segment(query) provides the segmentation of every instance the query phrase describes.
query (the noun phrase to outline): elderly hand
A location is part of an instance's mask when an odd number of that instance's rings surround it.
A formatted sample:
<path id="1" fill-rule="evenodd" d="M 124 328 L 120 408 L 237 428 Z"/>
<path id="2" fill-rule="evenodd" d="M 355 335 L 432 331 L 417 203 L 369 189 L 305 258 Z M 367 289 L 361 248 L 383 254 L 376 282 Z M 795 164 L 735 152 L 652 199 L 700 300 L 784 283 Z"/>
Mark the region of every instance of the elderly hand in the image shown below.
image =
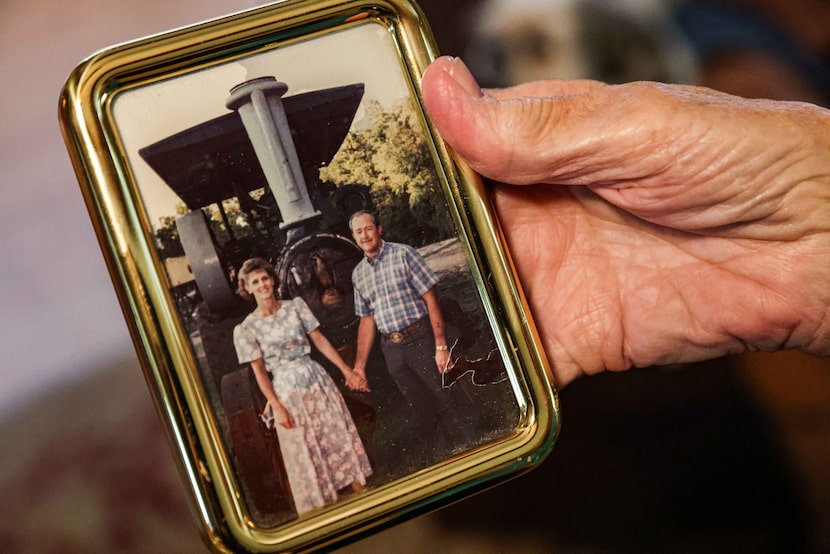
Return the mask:
<path id="1" fill-rule="evenodd" d="M 612 86 L 588 81 L 544 81 L 501 90 L 481 90 L 460 59 L 440 58 L 427 69 L 422 85 L 425 104 L 435 125 L 449 145 L 477 171 L 494 182 L 493 201 L 559 386 L 583 374 L 658 364 L 689 362 L 750 350 L 798 349 L 818 355 L 830 355 L 830 112 L 808 104 L 743 99 L 702 88 L 643 83 Z"/>

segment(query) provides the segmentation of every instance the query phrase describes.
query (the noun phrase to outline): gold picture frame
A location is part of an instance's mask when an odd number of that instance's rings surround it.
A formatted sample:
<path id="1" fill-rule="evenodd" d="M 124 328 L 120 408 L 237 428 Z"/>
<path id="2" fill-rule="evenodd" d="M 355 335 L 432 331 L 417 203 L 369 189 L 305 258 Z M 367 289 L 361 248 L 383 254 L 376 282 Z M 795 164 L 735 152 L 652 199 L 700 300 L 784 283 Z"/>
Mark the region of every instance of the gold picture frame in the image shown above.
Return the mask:
<path id="1" fill-rule="evenodd" d="M 437 52 L 421 10 L 408 0 L 288 0 L 110 48 L 90 56 L 72 72 L 61 94 L 59 112 L 64 137 L 155 403 L 166 427 L 207 543 L 217 551 L 301 551 L 330 547 L 482 489 L 536 465 L 550 452 L 559 428 L 558 402 L 542 350 L 481 179 L 451 154 L 430 123 L 421 100 L 419 79 Z M 400 328 L 382 329 L 382 309 L 362 288 L 355 269 L 402 245 L 426 265 L 434 280 L 424 285 L 440 312 Z M 256 366 L 274 388 L 297 387 L 293 363 L 322 379 L 332 404 L 315 412 L 286 419 L 265 402 Z M 300 342 L 258 345 L 253 356 L 242 353 L 247 317 L 260 325 L 261 304 L 278 298 L 278 316 L 294 305 L 301 322 Z M 438 385 L 407 384 L 403 359 L 418 356 L 433 351 Z M 354 211 L 383 246 L 376 258 L 355 241 Z M 259 296 L 246 281 L 258 271 L 271 277 L 273 291 Z M 285 431 L 302 431 L 299 441 L 312 462 L 299 462 Z M 354 440 L 324 426 L 323 419 L 347 423 Z M 374 322 L 369 347 L 362 346 L 358 334 L 364 322 Z M 244 260 L 265 259 L 270 269 L 242 270 Z M 313 465 L 316 477 L 306 484 L 297 475 Z M 256 303 L 236 295 L 239 278 Z M 304 351 L 289 359 L 284 352 L 297 345 Z M 426 404 L 413 390 L 423 386 Z M 433 322 L 444 321 L 440 337 Z"/>

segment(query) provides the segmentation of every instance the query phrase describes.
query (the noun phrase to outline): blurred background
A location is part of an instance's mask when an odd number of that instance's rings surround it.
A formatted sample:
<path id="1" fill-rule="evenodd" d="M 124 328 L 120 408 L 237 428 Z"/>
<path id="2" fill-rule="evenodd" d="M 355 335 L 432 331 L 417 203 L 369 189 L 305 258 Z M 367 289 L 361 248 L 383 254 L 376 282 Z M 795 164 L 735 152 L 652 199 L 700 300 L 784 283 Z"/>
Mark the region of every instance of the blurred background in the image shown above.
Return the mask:
<path id="1" fill-rule="evenodd" d="M 6 0 L 0 2 L 0 58 L 6 85 L 0 89 L 0 172 L 3 188 L 0 252 L 0 346 L 5 354 L 0 362 L 0 552 L 200 552 L 205 550 L 187 505 L 175 465 L 134 353 L 57 127 L 57 97 L 67 74 L 84 57 L 105 46 L 262 4 L 244 0 L 147 0 L 141 2 Z M 627 552 L 830 552 L 830 362 L 793 353 L 745 355 L 687 366 L 647 369 L 583 379 L 562 390 L 563 430 L 551 457 L 538 469 L 507 484 L 347 546 L 342 552 Z M 613 82 L 644 79 L 697 83 L 744 96 L 804 100 L 828 106 L 830 95 L 830 4 L 823 0 L 721 0 L 717 2 L 659 2 L 655 0 L 422 0 L 422 5 L 443 53 L 463 56 L 483 83 L 494 87 L 543 77 L 591 77 Z"/>

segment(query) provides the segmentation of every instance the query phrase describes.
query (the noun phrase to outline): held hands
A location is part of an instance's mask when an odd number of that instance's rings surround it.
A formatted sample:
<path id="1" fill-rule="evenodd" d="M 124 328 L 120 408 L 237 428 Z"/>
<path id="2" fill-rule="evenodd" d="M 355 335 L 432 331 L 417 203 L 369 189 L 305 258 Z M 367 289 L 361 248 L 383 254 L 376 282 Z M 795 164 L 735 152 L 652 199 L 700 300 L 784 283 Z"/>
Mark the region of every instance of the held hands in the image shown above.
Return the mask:
<path id="1" fill-rule="evenodd" d="M 365 375 L 365 371 L 359 371 L 346 368 L 341 370 L 344 376 L 347 387 L 352 390 L 363 392 L 371 392 Z"/>
<path id="2" fill-rule="evenodd" d="M 545 81 L 507 89 L 482 91 L 459 59 L 440 58 L 427 70 L 422 83 L 425 104 L 437 129 L 454 150 L 483 176 L 497 181 L 492 192 L 496 210 L 560 387 L 582 374 L 640 366 L 695 361 L 743 351 L 794 348 L 823 356 L 830 352 L 830 112 L 807 104 L 747 100 L 700 88 L 643 83 L 614 86 L 584 81 Z"/>

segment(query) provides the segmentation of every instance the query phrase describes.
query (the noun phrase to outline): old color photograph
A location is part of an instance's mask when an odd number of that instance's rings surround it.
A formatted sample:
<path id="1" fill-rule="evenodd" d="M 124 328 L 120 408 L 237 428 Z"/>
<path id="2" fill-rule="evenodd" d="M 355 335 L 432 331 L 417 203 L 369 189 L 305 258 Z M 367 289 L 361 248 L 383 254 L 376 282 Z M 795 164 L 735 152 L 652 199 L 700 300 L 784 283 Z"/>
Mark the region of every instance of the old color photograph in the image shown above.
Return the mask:
<path id="1" fill-rule="evenodd" d="M 319 38 L 283 45 L 272 50 L 123 92 L 114 101 L 113 112 L 183 327 L 198 362 L 199 378 L 216 419 L 251 519 L 259 526 L 270 528 L 444 461 L 511 433 L 520 416 L 511 378 L 441 184 L 429 141 L 389 31 L 377 23 L 363 23 Z"/>

